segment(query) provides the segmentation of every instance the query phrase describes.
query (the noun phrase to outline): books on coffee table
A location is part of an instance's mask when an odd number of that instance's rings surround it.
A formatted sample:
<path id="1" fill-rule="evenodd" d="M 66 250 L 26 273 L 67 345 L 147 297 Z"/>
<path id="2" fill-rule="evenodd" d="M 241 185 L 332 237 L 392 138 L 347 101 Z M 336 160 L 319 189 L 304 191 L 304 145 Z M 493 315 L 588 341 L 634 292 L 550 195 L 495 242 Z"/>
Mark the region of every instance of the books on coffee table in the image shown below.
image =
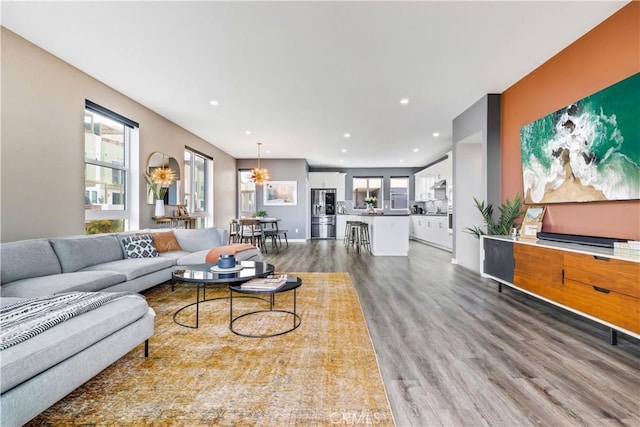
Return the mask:
<path id="1" fill-rule="evenodd" d="M 241 287 L 244 290 L 263 290 L 267 291 L 271 290 L 275 290 L 287 283 L 288 276 L 285 274 L 280 275 L 270 275 L 266 277 L 262 278 L 255 278 L 248 281 L 242 284 Z"/>

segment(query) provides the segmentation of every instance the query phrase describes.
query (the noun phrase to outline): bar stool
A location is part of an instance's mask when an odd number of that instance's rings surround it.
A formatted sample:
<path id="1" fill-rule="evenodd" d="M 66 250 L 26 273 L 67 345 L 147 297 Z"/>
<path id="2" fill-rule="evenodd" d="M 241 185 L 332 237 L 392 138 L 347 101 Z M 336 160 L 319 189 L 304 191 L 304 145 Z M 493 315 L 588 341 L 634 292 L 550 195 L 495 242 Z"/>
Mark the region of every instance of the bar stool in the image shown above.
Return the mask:
<path id="1" fill-rule="evenodd" d="M 360 222 L 358 228 L 358 232 L 359 242 L 358 251 L 360 250 L 360 246 L 367 250 L 371 255 L 371 250 L 369 230 L 369 224 L 365 222 Z"/>
<path id="2" fill-rule="evenodd" d="M 353 245 L 353 246 L 359 253 L 360 249 L 360 227 L 361 221 L 346 221 L 345 238 L 345 246 L 347 250 L 347 254 L 349 251 L 349 247 Z"/>

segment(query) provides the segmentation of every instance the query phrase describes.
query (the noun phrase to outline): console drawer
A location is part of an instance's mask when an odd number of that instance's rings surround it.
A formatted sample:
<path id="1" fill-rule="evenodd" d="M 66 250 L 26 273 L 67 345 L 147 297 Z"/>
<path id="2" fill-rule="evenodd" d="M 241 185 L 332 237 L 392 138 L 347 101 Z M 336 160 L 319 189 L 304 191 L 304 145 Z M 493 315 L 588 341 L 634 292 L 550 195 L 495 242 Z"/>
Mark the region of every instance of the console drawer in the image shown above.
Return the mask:
<path id="1" fill-rule="evenodd" d="M 537 247 L 524 244 L 516 244 L 514 248 L 515 269 L 514 270 L 514 284 L 519 287 L 527 290 L 538 295 L 560 303 L 564 303 L 564 287 L 562 278 L 563 270 L 563 254 L 559 250 Z"/>
<path id="2" fill-rule="evenodd" d="M 565 272 L 564 277 L 578 282 L 603 288 L 640 299 L 640 263 L 625 261 L 603 257 L 596 257 L 591 255 L 572 253 L 564 253 Z"/>
<path id="3" fill-rule="evenodd" d="M 566 278 L 564 290 L 565 294 L 565 305 L 633 332 L 640 333 L 640 299 L 610 291 L 600 288 L 600 291 L 591 285 L 586 285 Z"/>

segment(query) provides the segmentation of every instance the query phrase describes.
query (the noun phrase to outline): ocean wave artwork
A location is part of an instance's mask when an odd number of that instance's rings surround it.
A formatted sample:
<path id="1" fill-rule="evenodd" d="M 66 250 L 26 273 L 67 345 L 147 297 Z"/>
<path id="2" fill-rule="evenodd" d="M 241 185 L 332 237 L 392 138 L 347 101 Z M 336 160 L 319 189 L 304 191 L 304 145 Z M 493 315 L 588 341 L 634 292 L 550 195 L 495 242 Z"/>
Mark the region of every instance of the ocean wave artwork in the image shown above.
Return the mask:
<path id="1" fill-rule="evenodd" d="M 640 72 L 630 77 L 524 126 L 520 130 L 525 203 L 557 203 L 640 199 Z"/>

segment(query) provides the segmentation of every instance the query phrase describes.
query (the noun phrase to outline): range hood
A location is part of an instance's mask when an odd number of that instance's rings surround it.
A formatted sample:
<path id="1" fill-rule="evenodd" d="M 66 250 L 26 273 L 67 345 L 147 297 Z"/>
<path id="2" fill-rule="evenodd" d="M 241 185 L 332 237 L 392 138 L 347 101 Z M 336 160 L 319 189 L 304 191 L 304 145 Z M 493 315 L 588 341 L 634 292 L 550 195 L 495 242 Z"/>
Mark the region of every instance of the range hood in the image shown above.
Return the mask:
<path id="1" fill-rule="evenodd" d="M 447 184 L 445 179 L 438 181 L 430 188 L 433 189 L 445 189 L 447 188 Z"/>

